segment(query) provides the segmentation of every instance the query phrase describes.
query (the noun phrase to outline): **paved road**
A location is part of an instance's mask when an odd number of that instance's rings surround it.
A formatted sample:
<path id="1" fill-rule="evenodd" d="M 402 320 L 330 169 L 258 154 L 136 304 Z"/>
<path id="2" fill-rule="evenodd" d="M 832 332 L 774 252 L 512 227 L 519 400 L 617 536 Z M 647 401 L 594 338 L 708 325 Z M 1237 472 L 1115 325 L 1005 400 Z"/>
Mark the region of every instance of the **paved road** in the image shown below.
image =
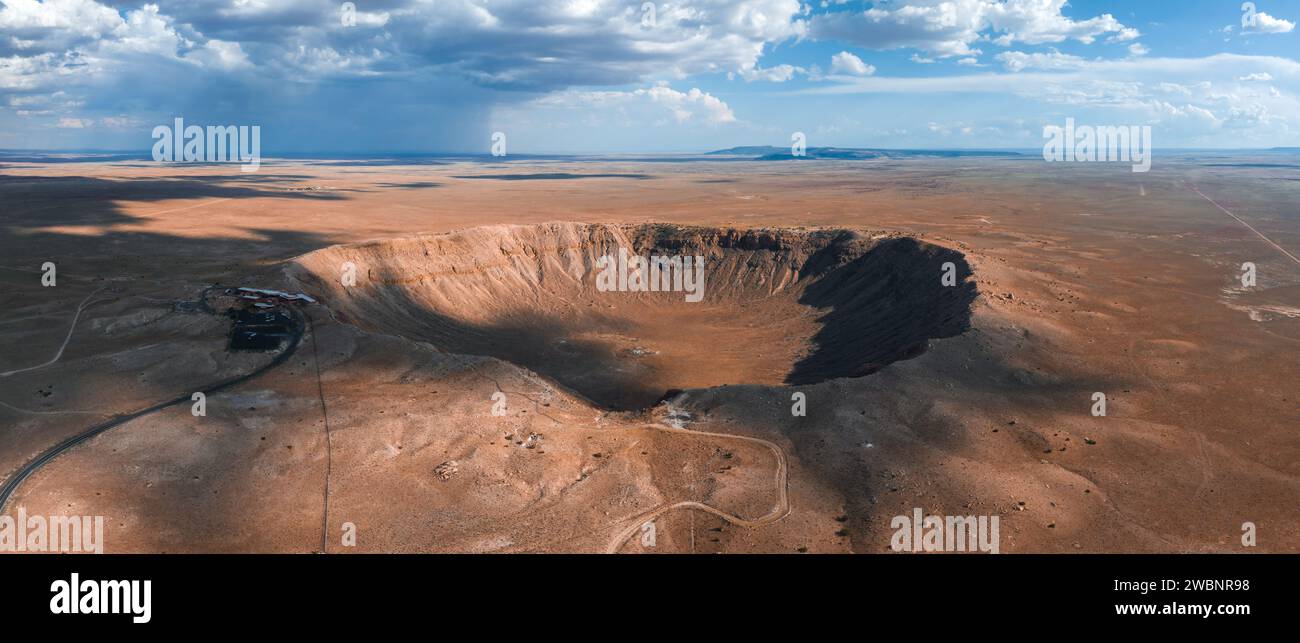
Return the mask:
<path id="1" fill-rule="evenodd" d="M 133 420 L 173 406 L 192 401 L 193 391 L 181 393 L 178 397 L 123 415 L 119 415 L 87 429 L 56 444 L 23 466 L 8 479 L 0 489 L 0 515 L 4 512 L 7 503 L 23 482 L 42 467 L 70 449 L 104 432 Z M 302 313 L 290 308 L 294 325 L 288 345 L 273 359 L 265 365 L 249 373 L 200 388 L 200 392 L 210 395 L 250 380 L 277 367 L 287 361 L 297 349 L 303 334 Z"/>

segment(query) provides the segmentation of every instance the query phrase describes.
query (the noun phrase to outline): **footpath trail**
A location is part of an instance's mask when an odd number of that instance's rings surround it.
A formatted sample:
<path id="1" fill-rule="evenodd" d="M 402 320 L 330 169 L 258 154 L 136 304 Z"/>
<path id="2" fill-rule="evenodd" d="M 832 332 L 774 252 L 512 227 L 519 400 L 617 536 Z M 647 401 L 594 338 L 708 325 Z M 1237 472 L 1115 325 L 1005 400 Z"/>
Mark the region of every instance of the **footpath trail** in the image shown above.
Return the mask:
<path id="1" fill-rule="evenodd" d="M 725 433 L 698 431 L 647 423 L 640 428 L 693 436 L 705 436 L 745 441 L 762 445 L 772 451 L 776 460 L 775 482 L 777 493 L 777 503 L 769 513 L 754 519 L 743 518 L 706 504 L 694 501 L 682 501 L 665 504 L 629 520 L 628 525 L 616 533 L 606 547 L 606 553 L 617 553 L 629 539 L 639 531 L 644 524 L 674 510 L 685 509 L 699 510 L 718 517 L 731 524 L 748 528 L 758 527 L 776 522 L 788 515 L 791 509 L 788 494 L 788 462 L 784 450 L 773 442 L 759 438 Z"/>
<path id="2" fill-rule="evenodd" d="M 53 357 L 46 362 L 37 365 L 19 369 L 12 370 L 0 373 L 0 378 L 8 377 L 12 375 L 39 369 L 54 364 L 61 358 L 73 335 L 80 316 L 92 298 L 104 288 L 102 286 L 92 292 L 80 303 L 73 316 L 69 329 L 65 338 Z"/>

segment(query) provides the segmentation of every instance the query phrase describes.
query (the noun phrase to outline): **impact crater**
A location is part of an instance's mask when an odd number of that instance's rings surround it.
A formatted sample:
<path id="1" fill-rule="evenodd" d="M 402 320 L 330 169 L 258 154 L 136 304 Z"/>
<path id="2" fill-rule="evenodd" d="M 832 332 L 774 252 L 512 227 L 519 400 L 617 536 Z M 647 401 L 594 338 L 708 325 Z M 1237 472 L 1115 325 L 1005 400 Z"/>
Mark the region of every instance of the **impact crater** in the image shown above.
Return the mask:
<path id="1" fill-rule="evenodd" d="M 289 275 L 347 322 L 359 327 L 430 343 L 447 352 L 492 356 L 528 368 L 611 410 L 638 410 L 655 404 L 669 390 L 736 384 L 797 385 L 868 374 L 924 351 L 929 340 L 957 335 L 968 329 L 976 289 L 962 253 L 904 236 L 868 236 L 849 230 L 733 229 L 653 224 L 552 223 L 536 225 L 496 225 L 459 231 L 329 247 L 295 258 Z M 641 291 L 634 280 L 622 290 L 597 283 L 611 256 L 616 264 L 621 250 L 628 257 L 703 257 L 703 287 L 696 298 L 669 282 L 669 291 Z M 956 267 L 956 285 L 940 283 L 947 261 Z M 355 285 L 344 285 L 341 277 L 347 263 L 355 267 Z"/>

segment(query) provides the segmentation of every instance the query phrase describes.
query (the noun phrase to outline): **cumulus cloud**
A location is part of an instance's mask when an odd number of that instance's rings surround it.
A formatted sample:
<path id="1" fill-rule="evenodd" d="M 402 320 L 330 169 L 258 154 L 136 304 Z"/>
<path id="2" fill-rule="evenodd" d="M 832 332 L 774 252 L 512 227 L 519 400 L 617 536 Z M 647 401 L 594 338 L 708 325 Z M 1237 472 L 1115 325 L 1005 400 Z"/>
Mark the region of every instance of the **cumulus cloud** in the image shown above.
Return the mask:
<path id="1" fill-rule="evenodd" d="M 189 0 L 157 0 L 161 12 L 209 37 L 237 39 L 258 66 L 280 69 L 281 74 L 308 73 L 315 77 L 368 73 L 382 74 L 421 73 L 457 74 L 479 84 L 508 90 L 547 91 L 569 86 L 625 84 L 704 73 L 755 73 L 766 46 L 802 36 L 806 29 L 799 0 L 694 0 L 658 4 L 652 24 L 644 24 L 641 3 L 588 0 L 391 0 L 374 12 L 364 12 L 366 3 L 358 3 L 355 27 L 341 26 L 339 3 L 328 0 L 286 0 L 282 2 L 241 2 L 230 5 Z"/>
<path id="2" fill-rule="evenodd" d="M 508 116 L 513 146 L 525 122 L 544 127 L 549 119 L 671 125 L 655 137 L 678 145 L 745 128 L 755 134 L 777 125 L 745 122 L 746 98 L 761 92 L 711 83 L 723 78 L 776 84 L 802 77 L 830 83 L 829 92 L 1006 92 L 1028 104 L 1131 111 L 1133 118 L 1170 119 L 1219 130 L 1265 124 L 1285 129 L 1298 114 L 1299 73 L 1287 59 L 1263 57 L 1150 58 L 1137 29 L 1108 14 L 1054 0 L 895 0 L 864 3 L 845 0 L 677 0 L 658 4 L 650 21 L 636 0 L 378 0 L 358 3 L 354 26 L 343 25 L 339 1 L 320 0 L 0 0 L 0 146 L 39 146 L 50 140 L 99 147 L 148 145 L 148 128 L 182 114 L 191 122 L 262 124 L 265 149 L 342 150 L 482 150 L 491 120 Z M 915 64 L 955 61 L 962 75 L 889 78 L 851 52 L 902 48 Z M 817 65 L 801 67 L 785 56 L 800 40 L 835 41 L 826 77 Z M 953 113 L 918 116 L 908 112 L 889 125 L 891 130 L 924 130 L 924 122 L 952 122 Z M 1287 33 L 1294 23 L 1258 13 L 1255 25 L 1242 33 Z M 1113 42 L 1100 52 L 1126 58 L 1103 60 L 1078 45 Z M 763 100 L 779 101 L 793 90 L 765 87 Z M 972 121 L 971 137 L 989 130 Z M 1032 126 L 1002 123 L 1008 131 Z M 955 109 L 939 100 L 933 110 Z M 982 70 L 981 59 L 1000 70 Z"/>
<path id="3" fill-rule="evenodd" d="M 599 117 L 616 118 L 635 124 L 656 123 L 698 123 L 716 125 L 737 122 L 736 116 L 726 103 L 712 95 L 697 88 L 683 92 L 673 89 L 665 83 L 627 91 L 592 91 L 570 90 L 557 91 L 532 101 L 527 107 L 545 110 L 562 110 L 580 114 L 585 118 Z"/>
<path id="4" fill-rule="evenodd" d="M 1075 20 L 1062 15 L 1067 0 L 913 0 L 904 4 L 874 6 L 862 12 L 840 11 L 813 16 L 809 22 L 808 32 L 813 38 L 838 40 L 874 49 L 916 48 L 936 57 L 969 56 L 981 53 L 971 45 L 983 40 L 993 40 L 997 45 L 1058 43 L 1067 40 L 1089 43 L 1104 35 L 1118 41 L 1133 40 L 1141 34 L 1136 29 L 1125 26 L 1108 13 L 1083 20 Z"/>
<path id="5" fill-rule="evenodd" d="M 715 97 L 694 87 L 686 93 L 673 90 L 666 86 L 657 86 L 647 90 L 639 89 L 632 93 L 638 97 L 648 97 L 654 103 L 665 107 L 671 111 L 679 122 L 690 120 L 698 115 L 704 122 L 716 124 L 735 122 L 736 118 L 730 107 Z"/>
<path id="6" fill-rule="evenodd" d="M 740 70 L 737 74 L 746 81 L 786 82 L 794 78 L 796 74 L 807 74 L 809 70 L 787 64 L 782 64 L 767 68 L 761 68 L 757 66 Z"/>
<path id="7" fill-rule="evenodd" d="M 1 47 L 8 55 L 0 65 L 0 91 L 17 89 L 28 90 L 63 85 L 70 82 L 103 82 L 116 73 L 138 72 L 151 60 L 189 65 L 193 68 L 227 70 L 251 66 L 239 43 L 217 39 L 186 36 L 156 5 L 147 4 L 123 14 L 90 0 L 13 0 L 0 6 L 0 29 L 9 34 Z"/>
<path id="8" fill-rule="evenodd" d="M 799 0 L 692 0 L 660 5 L 652 25 L 644 24 L 640 4 L 593 0 L 393 0 L 359 4 L 352 27 L 343 23 L 340 3 L 333 0 L 158 0 L 115 10 L 107 0 L 7 0 L 0 4 L 0 106 L 11 96 L 38 95 L 63 90 L 86 97 L 84 106 L 0 111 L 0 145 L 33 144 L 13 132 L 16 115 L 27 132 L 57 129 L 61 117 L 101 128 L 126 111 L 146 124 L 184 112 L 189 118 L 280 125 L 264 128 L 266 146 L 382 146 L 371 123 L 382 122 L 386 134 L 406 146 L 417 140 L 438 148 L 462 149 L 474 141 L 492 105 L 527 102 L 536 96 L 578 87 L 626 87 L 701 74 L 733 74 L 750 81 L 782 82 L 812 71 L 786 64 L 759 64 L 769 46 L 805 36 L 807 23 Z M 727 107 L 709 94 L 650 89 L 643 98 L 676 107 L 675 113 L 715 123 L 735 118 Z M 320 130 L 338 132 L 335 141 L 319 137 Z"/>
<path id="9" fill-rule="evenodd" d="M 117 11 L 92 0 L 6 0 L 0 8 L 0 53 L 26 52 L 35 55 L 52 52 L 59 52 L 94 43 L 103 38 L 121 38 L 127 30 L 127 26 Z"/>
<path id="10" fill-rule="evenodd" d="M 95 0 L 10 0 L 0 7 L 0 56 L 32 57 L 74 51 L 103 60 L 135 54 L 188 59 L 201 66 L 230 69 L 254 63 L 260 73 L 299 80 L 356 73 L 399 74 L 423 70 L 460 74 L 479 83 L 507 88 L 547 90 L 572 85 L 610 85 L 697 73 L 754 71 L 766 45 L 802 36 L 805 29 L 798 0 L 695 0 L 659 6 L 652 28 L 643 25 L 639 5 L 610 2 L 561 0 L 495 0 L 489 4 L 472 0 L 392 0 L 379 12 L 356 11 L 355 26 L 344 26 L 339 3 L 328 0 L 243 1 L 232 3 L 185 0 L 159 0 L 122 13 Z"/>
<path id="11" fill-rule="evenodd" d="M 875 67 L 864 62 L 857 56 L 847 51 L 842 51 L 832 56 L 830 71 L 831 74 L 842 74 L 856 76 L 868 76 L 876 72 Z"/>
<path id="12" fill-rule="evenodd" d="M 1248 35 L 1252 33 L 1277 34 L 1288 33 L 1294 30 L 1295 26 L 1294 22 L 1272 16 L 1263 12 L 1259 12 L 1252 16 L 1253 21 L 1242 29 L 1243 35 Z"/>

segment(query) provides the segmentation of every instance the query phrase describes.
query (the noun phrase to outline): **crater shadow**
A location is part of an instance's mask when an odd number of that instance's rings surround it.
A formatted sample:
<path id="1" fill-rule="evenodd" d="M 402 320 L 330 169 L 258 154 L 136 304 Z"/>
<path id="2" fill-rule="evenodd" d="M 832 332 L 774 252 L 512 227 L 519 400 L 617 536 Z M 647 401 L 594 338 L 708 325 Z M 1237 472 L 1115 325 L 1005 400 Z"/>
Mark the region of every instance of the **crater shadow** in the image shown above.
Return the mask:
<path id="1" fill-rule="evenodd" d="M 801 304 L 829 311 L 817 318 L 822 328 L 811 338 L 817 349 L 797 362 L 786 378 L 787 385 L 804 385 L 841 377 L 866 376 L 893 362 L 917 356 L 925 351 L 929 340 L 955 336 L 970 328 L 971 305 L 978 294 L 975 282 L 968 280 L 971 270 L 961 253 L 950 249 L 922 244 L 911 238 L 896 238 L 881 242 L 862 255 L 815 278 L 799 300 Z M 953 263 L 955 285 L 943 286 L 944 263 Z M 815 256 L 808 264 L 816 266 L 820 259 Z"/>

